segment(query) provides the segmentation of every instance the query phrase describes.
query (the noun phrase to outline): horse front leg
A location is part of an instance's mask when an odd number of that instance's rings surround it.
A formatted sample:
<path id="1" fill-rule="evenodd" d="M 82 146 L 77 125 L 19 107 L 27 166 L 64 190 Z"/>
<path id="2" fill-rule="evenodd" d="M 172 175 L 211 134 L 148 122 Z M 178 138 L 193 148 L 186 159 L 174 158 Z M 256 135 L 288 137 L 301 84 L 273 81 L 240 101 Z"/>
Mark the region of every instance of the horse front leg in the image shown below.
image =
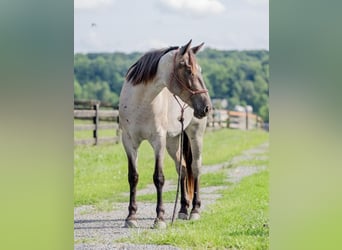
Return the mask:
<path id="1" fill-rule="evenodd" d="M 184 162 L 181 167 L 180 189 L 181 191 L 181 199 L 180 201 L 181 205 L 180 209 L 178 213 L 178 219 L 187 220 L 188 218 L 188 210 L 190 202 L 189 201 L 187 193 L 188 192 L 187 187 L 187 181 L 186 177 L 187 173 L 186 170 L 186 166 Z M 179 166 L 176 167 L 179 168 Z M 179 175 L 179 170 L 178 173 Z"/>
<path id="2" fill-rule="evenodd" d="M 136 187 L 138 183 L 139 176 L 136 167 L 136 161 L 131 158 L 133 157 L 128 157 L 128 180 L 130 189 L 130 193 L 129 204 L 128 209 L 129 213 L 125 221 L 125 227 L 136 227 L 138 226 L 136 216 L 137 209 L 136 198 Z"/>
<path id="3" fill-rule="evenodd" d="M 192 208 L 190 216 L 190 220 L 198 220 L 200 217 L 200 208 L 201 204 L 199 188 L 200 186 L 199 175 L 197 174 L 194 179 L 194 195 L 192 203 Z"/>
<path id="4" fill-rule="evenodd" d="M 165 143 L 160 142 L 155 145 L 151 145 L 154 147 L 155 153 L 155 165 L 153 177 L 154 184 L 156 188 L 157 194 L 156 218 L 154 222 L 153 228 L 166 228 L 166 224 L 164 219 L 164 215 L 165 211 L 163 204 L 162 190 L 164 185 L 165 179 L 163 172 L 164 150 L 165 152 Z"/>
<path id="5" fill-rule="evenodd" d="M 125 149 L 128 161 L 128 180 L 129 184 L 130 192 L 128 211 L 129 212 L 127 217 L 125 221 L 125 227 L 137 227 L 138 225 L 136 217 L 137 208 L 136 199 L 136 188 L 138 183 L 139 177 L 137 170 L 137 149 L 135 149 L 132 145 L 131 140 L 127 140 L 127 136 L 123 133 L 123 142 Z"/>

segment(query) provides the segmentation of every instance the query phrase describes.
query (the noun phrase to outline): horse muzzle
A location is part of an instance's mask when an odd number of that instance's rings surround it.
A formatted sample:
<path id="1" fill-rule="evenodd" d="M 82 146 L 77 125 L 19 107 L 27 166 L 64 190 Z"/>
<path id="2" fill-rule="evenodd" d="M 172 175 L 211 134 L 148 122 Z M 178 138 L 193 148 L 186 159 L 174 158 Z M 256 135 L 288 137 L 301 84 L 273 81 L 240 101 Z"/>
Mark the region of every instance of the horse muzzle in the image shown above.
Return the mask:
<path id="1" fill-rule="evenodd" d="M 199 119 L 201 119 L 207 116 L 208 116 L 208 115 L 212 108 L 210 106 L 206 106 L 201 110 L 200 108 L 199 110 L 197 109 L 194 110 L 194 116 Z"/>

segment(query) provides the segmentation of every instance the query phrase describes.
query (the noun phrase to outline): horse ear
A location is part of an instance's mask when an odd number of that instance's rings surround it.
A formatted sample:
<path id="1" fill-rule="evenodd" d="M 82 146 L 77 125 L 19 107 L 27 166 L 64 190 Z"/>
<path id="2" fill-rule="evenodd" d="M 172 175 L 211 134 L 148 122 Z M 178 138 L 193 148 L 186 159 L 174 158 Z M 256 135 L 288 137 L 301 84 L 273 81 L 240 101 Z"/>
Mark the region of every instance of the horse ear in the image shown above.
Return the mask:
<path id="1" fill-rule="evenodd" d="M 180 48 L 180 55 L 182 56 L 187 52 L 190 47 L 192 40 L 191 38 L 190 41 L 185 45 Z"/>
<path id="2" fill-rule="evenodd" d="M 192 48 L 191 48 L 194 54 L 195 54 L 201 49 L 204 44 L 204 42 L 201 43 L 201 44 Z"/>

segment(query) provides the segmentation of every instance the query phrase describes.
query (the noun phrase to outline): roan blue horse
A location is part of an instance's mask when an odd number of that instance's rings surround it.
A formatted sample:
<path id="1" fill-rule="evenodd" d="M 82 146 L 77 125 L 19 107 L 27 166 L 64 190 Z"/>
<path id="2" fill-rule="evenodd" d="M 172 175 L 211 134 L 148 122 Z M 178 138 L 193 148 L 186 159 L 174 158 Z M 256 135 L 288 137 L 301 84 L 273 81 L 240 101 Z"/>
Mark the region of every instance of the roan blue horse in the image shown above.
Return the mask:
<path id="1" fill-rule="evenodd" d="M 143 140 L 148 140 L 154 150 L 155 158 L 155 164 L 153 178 L 157 193 L 156 218 L 153 227 L 158 228 L 166 227 L 164 216 L 165 211 L 163 206 L 162 189 L 164 184 L 163 163 L 166 149 L 175 162 L 178 174 L 180 174 L 177 167 L 182 153 L 181 182 L 181 207 L 177 217 L 181 219 L 200 219 L 199 175 L 202 159 L 201 152 L 208 114 L 212 108 L 210 98 L 201 74 L 201 69 L 196 60 L 195 54 L 199 51 L 203 44 L 191 48 L 191 39 L 187 44 L 181 47 L 171 47 L 164 49 L 147 52 L 134 64 L 128 69 L 125 82 L 120 95 L 119 114 L 120 124 L 122 131 L 122 139 L 128 160 L 128 179 L 130 188 L 129 213 L 125 221 L 125 227 L 138 227 L 137 220 L 136 188 L 139 177 L 137 169 L 137 154 L 139 146 Z M 178 141 L 182 132 L 179 120 L 182 109 L 186 106 L 183 114 L 184 128 L 183 148 Z M 192 208 L 189 217 L 188 210 L 191 202 Z"/>

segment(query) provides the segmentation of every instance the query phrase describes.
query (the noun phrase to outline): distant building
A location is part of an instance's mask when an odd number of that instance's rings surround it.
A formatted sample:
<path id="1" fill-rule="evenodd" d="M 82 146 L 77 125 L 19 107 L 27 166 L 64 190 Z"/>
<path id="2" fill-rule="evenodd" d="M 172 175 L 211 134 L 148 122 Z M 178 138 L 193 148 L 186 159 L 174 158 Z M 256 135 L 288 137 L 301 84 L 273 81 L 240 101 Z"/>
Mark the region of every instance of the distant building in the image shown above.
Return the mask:
<path id="1" fill-rule="evenodd" d="M 214 108 L 219 109 L 226 109 L 228 107 L 228 103 L 227 99 L 212 99 L 212 103 Z"/>
<path id="2" fill-rule="evenodd" d="M 249 113 L 253 113 L 253 107 L 249 105 L 245 106 L 237 105 L 234 107 L 234 111 L 245 112 L 247 111 Z"/>

